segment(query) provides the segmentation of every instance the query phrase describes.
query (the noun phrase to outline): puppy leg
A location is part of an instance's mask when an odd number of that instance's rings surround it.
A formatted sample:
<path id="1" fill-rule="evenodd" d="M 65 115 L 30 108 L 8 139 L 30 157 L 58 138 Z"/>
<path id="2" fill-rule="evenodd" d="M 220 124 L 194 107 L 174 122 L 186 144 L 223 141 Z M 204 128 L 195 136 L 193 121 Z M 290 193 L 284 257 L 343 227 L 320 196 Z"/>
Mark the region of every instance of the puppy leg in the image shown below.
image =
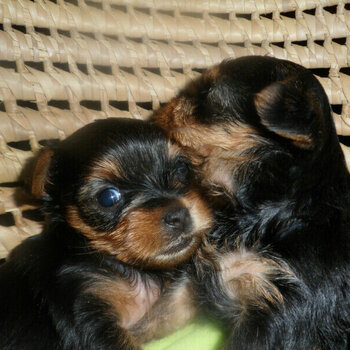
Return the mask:
<path id="1" fill-rule="evenodd" d="M 70 266 L 62 269 L 59 273 L 55 284 L 50 288 L 48 304 L 51 318 L 61 343 L 59 348 L 67 350 L 137 350 L 141 349 L 139 345 L 126 329 L 121 327 L 121 323 L 118 314 L 113 309 L 110 303 L 94 293 L 94 286 L 99 282 L 89 269 L 82 266 Z"/>
<path id="2" fill-rule="evenodd" d="M 310 299 L 309 291 L 285 263 L 275 258 L 242 249 L 220 255 L 208 245 L 195 259 L 196 292 L 200 303 L 207 309 L 209 313 L 222 320 L 231 333 L 227 347 L 228 349 L 237 350 L 294 349 L 312 350 L 318 347 L 318 342 L 309 335 L 315 332 L 309 328 L 314 324 L 304 316 Z"/>
<path id="3" fill-rule="evenodd" d="M 180 328 L 188 323 L 197 313 L 197 309 L 194 296 L 194 286 L 188 275 L 184 273 L 182 277 L 178 278 L 168 286 L 165 293 L 155 304 L 152 308 L 130 331 L 133 336 L 142 344 L 166 335 Z"/>
<path id="4" fill-rule="evenodd" d="M 266 350 L 270 349 L 297 350 L 346 350 L 348 341 L 346 333 L 339 316 L 340 311 L 347 302 L 344 296 L 334 294 L 333 287 L 337 282 L 337 277 L 331 282 L 327 276 L 318 280 L 317 285 L 311 288 L 304 281 L 297 277 L 285 262 L 268 254 L 245 251 L 240 250 L 220 257 L 218 261 L 220 267 L 219 278 L 226 293 L 232 304 L 240 306 L 237 314 L 237 307 L 233 307 L 233 319 L 230 320 L 230 314 L 226 318 L 231 327 L 231 335 L 229 339 L 228 348 L 233 350 L 242 349 L 249 350 L 258 349 Z M 337 276 L 337 271 L 333 271 L 330 276 Z"/>
<path id="5" fill-rule="evenodd" d="M 101 300 L 92 295 L 87 295 L 78 299 L 74 306 L 74 315 L 75 329 L 80 340 L 82 349 L 87 350 L 105 349 L 112 350 L 140 350 L 141 348 L 125 329 L 118 326 L 116 315 L 110 312 L 110 306 Z"/>

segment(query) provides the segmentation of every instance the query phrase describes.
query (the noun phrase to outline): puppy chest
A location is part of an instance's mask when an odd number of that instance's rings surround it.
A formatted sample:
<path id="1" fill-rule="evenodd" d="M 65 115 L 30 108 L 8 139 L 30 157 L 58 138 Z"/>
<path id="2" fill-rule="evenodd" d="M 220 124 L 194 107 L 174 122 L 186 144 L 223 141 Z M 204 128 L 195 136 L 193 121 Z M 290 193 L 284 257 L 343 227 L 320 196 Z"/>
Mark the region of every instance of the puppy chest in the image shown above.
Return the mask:
<path id="1" fill-rule="evenodd" d="M 120 279 L 117 280 L 108 278 L 103 278 L 93 284 L 89 291 L 93 294 L 107 303 L 110 307 L 110 312 L 116 314 L 119 322 L 117 323 L 122 327 L 128 329 L 134 325 L 138 321 L 149 311 L 160 295 L 160 288 L 157 283 L 150 279 L 146 281 L 137 278 L 136 281 L 131 282 Z"/>

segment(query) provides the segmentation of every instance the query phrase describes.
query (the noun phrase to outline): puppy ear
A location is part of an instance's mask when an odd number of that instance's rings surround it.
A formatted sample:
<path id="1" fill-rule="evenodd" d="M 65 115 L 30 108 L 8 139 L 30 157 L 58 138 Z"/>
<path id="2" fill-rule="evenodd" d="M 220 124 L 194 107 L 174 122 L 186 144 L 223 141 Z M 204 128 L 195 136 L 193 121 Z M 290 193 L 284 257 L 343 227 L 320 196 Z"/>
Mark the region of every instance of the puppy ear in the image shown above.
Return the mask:
<path id="1" fill-rule="evenodd" d="M 289 78 L 283 81 L 273 83 L 255 95 L 254 101 L 257 113 L 260 118 L 261 123 L 269 130 L 291 141 L 295 146 L 306 149 L 313 148 L 322 136 L 324 127 L 324 116 L 323 103 L 326 98 L 321 88 L 312 76 L 303 74 L 298 76 Z"/>
<path id="2" fill-rule="evenodd" d="M 48 180 L 49 169 L 52 157 L 54 152 L 51 148 L 45 147 L 40 152 L 36 160 L 32 177 L 31 186 L 31 191 L 34 196 L 39 198 L 44 196 L 47 194 L 45 190 L 45 186 Z"/>

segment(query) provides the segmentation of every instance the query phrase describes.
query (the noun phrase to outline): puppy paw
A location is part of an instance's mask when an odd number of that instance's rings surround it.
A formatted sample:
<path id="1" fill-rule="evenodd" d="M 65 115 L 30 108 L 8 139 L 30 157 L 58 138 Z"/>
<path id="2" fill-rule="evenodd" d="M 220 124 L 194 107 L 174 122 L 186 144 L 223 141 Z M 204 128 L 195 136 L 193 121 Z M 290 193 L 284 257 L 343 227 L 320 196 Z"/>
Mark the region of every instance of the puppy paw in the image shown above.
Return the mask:
<path id="1" fill-rule="evenodd" d="M 229 298 L 237 300 L 243 309 L 250 307 L 257 307 L 263 309 L 269 308 L 273 305 L 283 305 L 284 301 L 283 296 L 280 290 L 279 285 L 282 280 L 288 283 L 296 278 L 294 274 L 286 264 L 276 259 L 265 257 L 253 251 L 245 250 L 237 250 L 237 251 L 226 253 L 221 256 L 218 261 L 219 269 L 219 275 L 224 289 Z"/>

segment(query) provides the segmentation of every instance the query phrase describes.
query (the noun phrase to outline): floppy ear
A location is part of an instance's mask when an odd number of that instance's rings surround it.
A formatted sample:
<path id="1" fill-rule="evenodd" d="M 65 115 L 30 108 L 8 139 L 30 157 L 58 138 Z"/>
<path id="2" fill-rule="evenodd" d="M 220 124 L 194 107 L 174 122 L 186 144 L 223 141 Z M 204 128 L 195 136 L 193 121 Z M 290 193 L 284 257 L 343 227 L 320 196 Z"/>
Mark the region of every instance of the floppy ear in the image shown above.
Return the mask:
<path id="1" fill-rule="evenodd" d="M 36 160 L 32 177 L 31 187 L 31 191 L 34 196 L 39 198 L 45 196 L 46 194 L 45 190 L 45 186 L 48 180 L 49 167 L 53 153 L 54 153 L 52 149 L 45 147 L 40 151 L 39 155 Z"/>
<path id="2" fill-rule="evenodd" d="M 291 141 L 295 146 L 306 149 L 313 148 L 322 137 L 324 128 L 324 113 L 323 104 L 325 97 L 321 87 L 312 79 L 316 79 L 308 74 L 303 74 L 278 82 L 274 82 L 255 95 L 254 101 L 257 113 L 260 118 L 261 123 L 269 130 Z"/>

